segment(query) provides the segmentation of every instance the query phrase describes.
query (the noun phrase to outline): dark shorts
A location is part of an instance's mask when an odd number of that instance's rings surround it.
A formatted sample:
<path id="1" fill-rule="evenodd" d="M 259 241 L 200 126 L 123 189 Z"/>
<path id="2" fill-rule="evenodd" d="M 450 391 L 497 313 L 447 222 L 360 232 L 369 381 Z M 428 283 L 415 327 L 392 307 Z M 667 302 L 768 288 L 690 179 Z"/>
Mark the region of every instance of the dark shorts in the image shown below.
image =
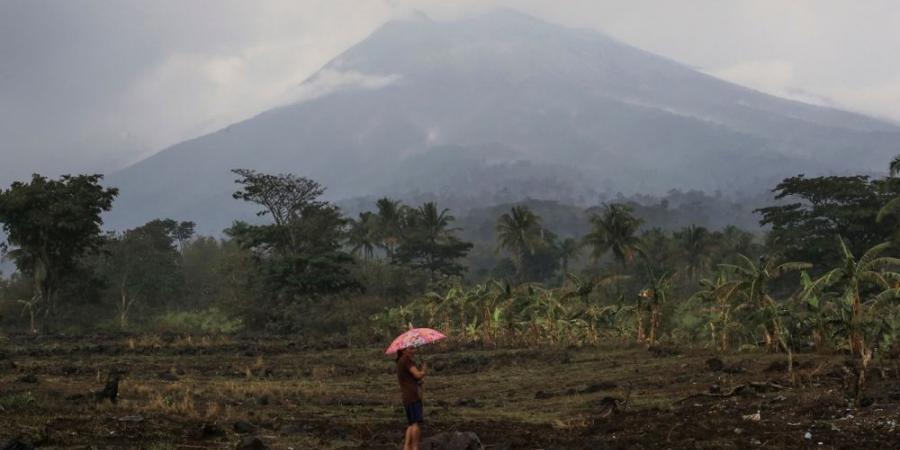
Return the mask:
<path id="1" fill-rule="evenodd" d="M 421 400 L 415 402 L 404 404 L 404 408 L 407 420 L 409 425 L 418 423 L 419 424 L 424 423 L 424 413 L 423 404 Z"/>

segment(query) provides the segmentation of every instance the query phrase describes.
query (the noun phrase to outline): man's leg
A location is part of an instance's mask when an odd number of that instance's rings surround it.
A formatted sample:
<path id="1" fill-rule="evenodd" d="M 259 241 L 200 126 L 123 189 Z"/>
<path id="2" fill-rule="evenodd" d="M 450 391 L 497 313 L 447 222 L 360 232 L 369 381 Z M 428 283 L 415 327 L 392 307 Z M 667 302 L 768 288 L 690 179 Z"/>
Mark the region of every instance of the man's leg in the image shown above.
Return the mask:
<path id="1" fill-rule="evenodd" d="M 405 432 L 404 450 L 411 450 L 412 448 L 412 444 L 413 440 L 412 435 L 412 431 L 413 425 L 408 425 Z"/>
<path id="2" fill-rule="evenodd" d="M 409 432 L 410 440 L 410 445 L 409 450 L 420 450 L 420 443 L 421 431 L 419 423 L 414 423 L 408 428 Z"/>

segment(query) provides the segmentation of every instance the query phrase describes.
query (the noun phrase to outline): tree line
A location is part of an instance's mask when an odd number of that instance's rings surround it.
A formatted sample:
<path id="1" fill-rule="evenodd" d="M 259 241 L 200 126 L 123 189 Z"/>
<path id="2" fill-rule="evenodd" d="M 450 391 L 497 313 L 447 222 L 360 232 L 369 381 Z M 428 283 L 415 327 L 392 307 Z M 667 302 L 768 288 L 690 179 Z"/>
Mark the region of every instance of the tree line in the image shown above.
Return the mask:
<path id="1" fill-rule="evenodd" d="M 638 340 L 697 339 L 701 328 L 723 348 L 759 339 L 772 349 L 794 347 L 800 335 L 834 343 L 834 329 L 796 334 L 797 323 L 834 323 L 833 319 L 784 316 L 809 309 L 837 315 L 840 303 L 827 300 L 842 291 L 856 335 L 866 326 L 860 318 L 872 299 L 896 287 L 887 256 L 895 250 L 900 182 L 894 177 L 841 176 L 788 178 L 774 188 L 772 205 L 757 211 L 768 232 L 762 235 L 732 226 L 717 230 L 692 225 L 671 231 L 648 227 L 629 204 L 614 202 L 591 209 L 585 235 L 561 235 L 544 225 L 544 219 L 522 203 L 497 216 L 490 248 L 478 250 L 494 255 L 489 272 L 475 274 L 466 270 L 476 255 L 451 212 L 430 201 L 414 207 L 390 198 L 377 199 L 369 210 L 347 218 L 336 205 L 323 199 L 324 187 L 309 178 L 237 169 L 234 199 L 257 206 L 259 221 L 236 221 L 219 237 L 197 236 L 192 223 L 161 218 L 122 232 L 103 232 L 101 214 L 111 209 L 118 190 L 103 186 L 100 175 L 64 176 L 56 180 L 37 175 L 0 192 L 0 222 L 7 237 L 5 256 L 16 264 L 17 272 L 0 283 L 0 312 L 6 325 L 36 331 L 105 329 L 130 330 L 157 327 L 177 330 L 353 333 L 357 340 L 377 339 L 387 330 L 380 320 L 395 328 L 411 321 L 434 320 L 432 315 L 409 317 L 409 306 L 440 298 L 444 309 L 449 307 L 448 293 L 489 292 L 530 292 L 515 314 L 499 312 L 496 298 L 483 305 L 477 320 L 456 312 L 446 325 L 464 335 L 496 340 L 503 330 L 519 330 L 509 336 L 523 336 L 523 326 L 542 338 L 551 316 L 553 333 L 569 330 L 561 321 L 583 320 L 580 342 L 629 323 Z M 642 311 L 640 320 L 610 321 L 613 310 L 620 319 L 624 311 Z M 750 311 L 760 325 L 748 326 Z M 700 298 L 719 300 L 699 305 Z"/>

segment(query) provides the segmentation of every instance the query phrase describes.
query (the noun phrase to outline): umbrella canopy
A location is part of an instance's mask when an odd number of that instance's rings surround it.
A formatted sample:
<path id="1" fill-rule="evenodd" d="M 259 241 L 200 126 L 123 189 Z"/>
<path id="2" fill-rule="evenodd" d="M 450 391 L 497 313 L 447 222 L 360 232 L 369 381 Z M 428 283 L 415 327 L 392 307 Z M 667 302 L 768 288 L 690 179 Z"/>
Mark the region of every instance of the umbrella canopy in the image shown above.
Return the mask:
<path id="1" fill-rule="evenodd" d="M 397 337 L 386 350 L 384 354 L 393 354 L 403 349 L 423 346 L 438 341 L 447 337 L 440 332 L 429 328 L 413 328 Z"/>

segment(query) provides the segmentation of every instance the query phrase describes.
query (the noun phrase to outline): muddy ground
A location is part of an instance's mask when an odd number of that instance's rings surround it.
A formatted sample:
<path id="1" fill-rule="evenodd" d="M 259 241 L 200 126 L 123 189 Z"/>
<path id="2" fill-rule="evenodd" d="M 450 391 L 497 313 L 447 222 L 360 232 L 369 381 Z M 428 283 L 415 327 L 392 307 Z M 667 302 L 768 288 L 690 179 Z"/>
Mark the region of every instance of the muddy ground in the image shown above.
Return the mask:
<path id="1" fill-rule="evenodd" d="M 842 355 L 798 354 L 792 375 L 783 356 L 752 352 L 723 354 L 701 349 L 641 347 L 612 343 L 602 348 L 564 349 L 502 349 L 435 347 L 423 354 L 431 369 L 425 388 L 426 436 L 453 430 L 477 432 L 487 449 L 742 449 L 746 448 L 885 449 L 900 447 L 900 374 L 897 361 L 881 360 L 868 372 L 869 386 L 860 407 L 848 400 L 854 378 Z M 348 448 L 400 449 L 405 424 L 399 404 L 393 361 L 381 355 L 381 348 L 318 350 L 284 338 L 192 338 L 180 336 L 91 337 L 53 337 L 9 336 L 0 342 L 0 443 L 16 438 L 40 448 L 234 448 L 242 437 L 257 436 L 273 449 Z M 109 377 L 121 372 L 117 402 L 98 398 Z"/>

